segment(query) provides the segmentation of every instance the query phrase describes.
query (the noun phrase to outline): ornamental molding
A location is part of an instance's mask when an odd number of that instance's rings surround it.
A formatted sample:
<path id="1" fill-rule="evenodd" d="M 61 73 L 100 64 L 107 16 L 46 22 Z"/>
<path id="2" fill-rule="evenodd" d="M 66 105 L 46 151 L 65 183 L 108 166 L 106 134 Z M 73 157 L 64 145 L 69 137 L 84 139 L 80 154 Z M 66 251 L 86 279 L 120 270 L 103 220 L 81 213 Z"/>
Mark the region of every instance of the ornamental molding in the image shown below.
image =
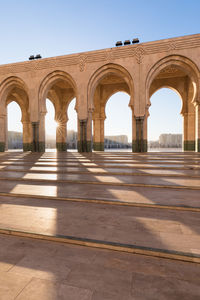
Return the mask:
<path id="1" fill-rule="evenodd" d="M 142 63 L 144 56 L 165 52 L 167 54 L 172 52 L 178 54 L 177 51 L 185 49 L 197 48 L 200 47 L 200 34 L 197 35 L 171 39 L 160 41 L 150 42 L 137 45 L 133 45 L 110 48 L 109 49 L 92 51 L 79 54 L 74 54 L 49 58 L 45 58 L 40 60 L 36 60 L 3 65 L 0 66 L 0 76 L 9 74 L 18 73 L 39 71 L 44 69 L 59 68 L 70 66 L 78 66 L 80 72 L 85 71 L 87 64 L 98 62 L 107 62 L 111 63 L 118 59 L 124 59 L 134 57 L 139 65 Z"/>

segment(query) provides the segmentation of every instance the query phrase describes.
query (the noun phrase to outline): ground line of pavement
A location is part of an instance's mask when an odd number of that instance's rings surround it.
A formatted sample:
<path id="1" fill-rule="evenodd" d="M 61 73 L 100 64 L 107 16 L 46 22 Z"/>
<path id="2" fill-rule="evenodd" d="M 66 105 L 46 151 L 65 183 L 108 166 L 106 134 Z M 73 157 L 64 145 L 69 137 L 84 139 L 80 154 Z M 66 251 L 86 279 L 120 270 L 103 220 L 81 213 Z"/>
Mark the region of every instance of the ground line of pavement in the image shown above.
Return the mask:
<path id="1" fill-rule="evenodd" d="M 152 184 L 132 183 L 120 183 L 112 182 L 84 181 L 67 180 L 53 179 L 43 179 L 19 178 L 12 178 L 0 177 L 0 181 L 16 181 L 32 182 L 47 183 L 45 184 L 52 183 L 61 183 L 80 184 L 86 184 L 97 185 L 116 186 L 136 187 L 160 188 L 177 189 L 181 189 L 196 190 L 200 190 L 200 186 L 189 186 L 169 185 L 156 185 Z"/>
<path id="2" fill-rule="evenodd" d="M 115 200 L 100 199 L 82 198 L 59 197 L 54 196 L 34 195 L 26 194 L 6 193 L 0 192 L 0 197 L 3 196 L 3 197 L 24 198 L 39 199 L 50 200 L 71 202 L 86 203 L 98 204 L 103 205 L 124 206 L 135 207 L 163 209 L 174 210 L 185 211 L 196 212 L 200 212 L 200 207 L 192 207 L 180 205 L 179 206 L 173 205 L 154 204 L 144 203 L 131 202 Z"/>
<path id="3" fill-rule="evenodd" d="M 108 176 L 112 175 L 127 176 L 142 176 L 161 177 L 171 177 L 190 178 L 200 178 L 200 175 L 194 175 L 176 174 L 164 174 L 160 173 L 156 174 L 146 173 L 136 173 L 116 172 L 98 172 L 92 172 L 92 174 L 88 171 L 69 171 L 43 170 L 32 170 L 26 169 L 28 170 L 9 169 L 0 169 L 0 172 L 10 172 L 29 173 L 48 174 L 50 173 L 55 174 L 84 174 L 97 175 Z"/>
<path id="4" fill-rule="evenodd" d="M 115 242 L 98 240 L 86 238 L 77 237 L 73 236 L 57 235 L 44 234 L 24 231 L 6 228 L 0 228 L 0 234 L 10 235 L 14 236 L 18 236 L 28 238 L 44 240 L 59 242 L 78 245 L 80 246 L 84 246 L 103 249 L 125 252 L 136 254 L 140 254 L 148 256 L 152 256 L 156 257 L 165 258 L 176 260 L 186 261 L 189 262 L 200 263 L 200 255 L 192 253 L 172 250 L 154 248 L 142 246 L 131 244 L 127 244 Z"/>
<path id="5" fill-rule="evenodd" d="M 200 171 L 200 167 L 193 166 L 187 167 L 171 167 L 167 166 L 163 167 L 151 166 L 118 166 L 114 165 L 114 166 L 106 164 L 102 164 L 97 166 L 85 166 L 79 163 L 75 164 L 58 165 L 46 164 L 38 164 L 37 162 L 37 165 L 33 164 L 18 164 L 20 163 L 12 164 L 1 164 L 0 162 L 0 166 L 4 166 L 6 167 L 14 165 L 17 166 L 23 166 L 28 165 L 26 166 L 43 167 L 52 167 L 67 168 L 67 167 L 71 168 L 75 167 L 84 168 L 100 168 L 98 167 L 105 168 L 109 168 L 116 169 L 114 168 L 120 169 L 124 168 L 131 169 L 144 169 L 163 170 L 195 170 Z"/>

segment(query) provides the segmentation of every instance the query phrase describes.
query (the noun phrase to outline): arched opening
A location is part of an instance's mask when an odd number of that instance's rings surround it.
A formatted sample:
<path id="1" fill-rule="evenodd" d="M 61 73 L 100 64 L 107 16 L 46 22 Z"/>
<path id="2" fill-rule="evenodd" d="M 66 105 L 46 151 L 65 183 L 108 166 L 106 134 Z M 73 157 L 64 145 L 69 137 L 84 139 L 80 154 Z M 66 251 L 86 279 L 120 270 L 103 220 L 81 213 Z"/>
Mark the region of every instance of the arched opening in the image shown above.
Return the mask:
<path id="1" fill-rule="evenodd" d="M 132 112 L 129 106 L 130 100 L 130 96 L 123 92 L 118 92 L 111 96 L 108 100 L 105 107 L 105 117 L 106 115 L 105 124 L 104 149 L 107 151 L 131 151 L 132 145 L 131 146 L 132 138 Z"/>
<path id="2" fill-rule="evenodd" d="M 182 100 L 176 92 L 171 89 L 167 88 L 161 88 L 152 95 L 150 99 L 151 105 L 149 109 L 148 126 L 148 151 L 182 151 L 182 144 L 183 122 L 183 118 L 181 114 L 182 104 Z"/>
<path id="3" fill-rule="evenodd" d="M 24 82 L 18 77 L 12 76 L 3 81 L 0 87 L 0 103 L 1 107 L 0 116 L 0 151 L 5 151 L 8 147 L 8 135 L 7 130 L 9 125 L 9 130 L 16 131 L 16 132 L 23 131 L 23 150 L 28 151 L 32 149 L 32 142 L 31 125 L 29 111 L 29 103 L 28 90 Z M 12 147 L 17 148 L 21 147 L 21 142 L 19 142 L 16 146 L 17 140 L 20 141 L 22 135 L 17 133 L 16 142 L 15 144 L 9 142 L 9 148 Z M 7 111 L 9 115 L 9 120 L 7 120 Z M 14 126 L 10 127 L 12 122 Z M 16 125 L 16 121 L 19 123 Z M 15 117 L 17 120 L 15 121 Z"/>
<path id="4" fill-rule="evenodd" d="M 185 57 L 173 55 L 164 58 L 154 65 L 150 71 L 147 77 L 146 83 L 147 103 L 147 112 L 146 116 L 148 116 L 148 110 L 151 103 L 150 99 L 153 94 L 161 88 L 166 87 L 171 89 L 177 92 L 180 97 L 182 101 L 181 115 L 183 116 L 183 147 L 184 151 L 195 151 L 195 136 L 196 132 L 195 123 L 195 102 L 197 98 L 198 92 L 198 70 L 194 63 Z M 169 121 L 174 110 L 164 112 L 169 117 Z M 165 110 L 165 105 L 162 109 Z M 173 122 L 170 124 L 173 125 Z"/>
<path id="5" fill-rule="evenodd" d="M 56 132 L 57 124 L 55 120 L 55 111 L 53 103 L 48 99 L 46 99 L 46 108 L 47 112 L 45 116 L 45 149 L 48 151 L 55 150 L 56 148 Z"/>
<path id="6" fill-rule="evenodd" d="M 23 132 L 22 134 L 23 129 L 22 122 L 21 124 L 22 117 L 21 108 L 14 100 L 7 105 L 7 143 L 6 148 L 9 150 L 18 150 L 22 151 L 23 147 Z"/>
<path id="7" fill-rule="evenodd" d="M 93 129 L 93 149 L 96 151 L 104 151 L 104 138 L 105 134 L 104 123 L 106 116 L 111 120 L 109 116 L 110 114 L 105 112 L 106 106 L 107 101 L 111 103 L 115 101 L 115 105 L 113 109 L 118 111 L 117 106 L 119 106 L 116 99 L 126 97 L 126 94 L 122 97 L 118 96 L 124 93 L 128 94 L 129 101 L 128 104 L 125 104 L 125 99 L 121 111 L 121 116 L 118 116 L 118 122 L 123 128 L 123 120 L 122 115 L 125 108 L 129 106 L 133 106 L 133 82 L 131 77 L 129 73 L 125 69 L 118 65 L 113 64 L 109 64 L 104 66 L 95 72 L 90 81 L 89 86 L 89 92 L 88 97 L 89 101 L 88 105 L 90 110 L 92 111 Z M 119 145 L 123 143 L 116 143 L 116 147 L 120 147 Z M 109 100 L 113 96 L 116 101 Z M 108 143 L 106 139 L 106 148 L 108 147 Z M 130 126 L 132 126 L 132 122 L 130 120 Z M 108 103 L 107 107 L 111 106 Z M 122 93 L 115 94 L 119 92 Z M 116 113 L 113 114 L 116 116 Z M 130 136 L 130 132 L 128 135 Z"/>
<path id="8" fill-rule="evenodd" d="M 54 138 L 55 136 L 55 126 L 56 128 L 56 139 L 55 137 L 56 143 L 52 142 L 52 146 L 56 147 L 57 151 L 67 151 L 67 108 L 72 99 L 74 99 L 76 94 L 74 81 L 72 79 L 67 73 L 59 71 L 54 72 L 49 74 L 43 81 L 40 87 L 39 96 L 39 106 L 40 114 L 41 122 L 40 120 L 39 141 L 40 144 L 43 148 L 43 152 L 45 149 L 45 142 L 44 144 L 45 136 L 45 130 L 47 138 L 49 129 L 48 129 L 47 125 L 45 129 L 43 127 L 44 121 L 43 119 L 47 111 L 46 103 L 46 99 L 50 100 L 54 108 L 54 120 L 52 123 L 53 129 L 52 127 L 50 131 L 51 136 L 54 132 Z M 53 118 L 53 116 L 50 117 Z"/>
<path id="9" fill-rule="evenodd" d="M 68 118 L 67 125 L 67 149 L 71 150 L 72 151 L 77 150 L 78 133 L 77 132 L 77 114 L 75 109 L 76 103 L 76 99 L 74 98 L 69 104 L 67 108 L 67 114 Z"/>

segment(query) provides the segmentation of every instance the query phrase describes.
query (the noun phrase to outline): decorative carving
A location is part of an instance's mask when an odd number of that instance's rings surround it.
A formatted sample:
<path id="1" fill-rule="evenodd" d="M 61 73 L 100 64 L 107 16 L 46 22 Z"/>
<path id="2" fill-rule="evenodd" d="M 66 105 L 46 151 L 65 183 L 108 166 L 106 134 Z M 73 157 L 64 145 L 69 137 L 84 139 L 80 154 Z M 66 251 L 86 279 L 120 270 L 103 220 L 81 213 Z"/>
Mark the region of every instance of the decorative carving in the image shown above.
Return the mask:
<path id="1" fill-rule="evenodd" d="M 145 56 L 145 51 L 143 47 L 139 46 L 138 46 L 134 52 L 134 55 L 138 64 L 142 63 L 142 60 L 144 54 Z"/>
<path id="2" fill-rule="evenodd" d="M 165 68 L 159 72 L 161 73 L 159 74 L 168 74 L 177 73 L 178 71 L 178 69 L 172 66 L 168 66 L 170 67 Z"/>
<path id="3" fill-rule="evenodd" d="M 149 43 L 140 44 L 137 46 L 129 46 L 103 50 L 99 51 L 95 51 L 79 54 L 75 54 L 57 57 L 43 59 L 35 61 L 30 61 L 18 63 L 4 65 L 0 66 L 0 75 L 6 75 L 16 73 L 26 72 L 51 68 L 57 68 L 67 66 L 78 65 L 81 72 L 85 71 L 86 62 L 91 63 L 103 61 L 111 61 L 115 59 L 118 59 L 131 57 L 135 57 L 138 64 L 140 64 L 144 55 L 171 51 L 176 50 L 188 49 L 196 47 L 200 47 L 200 35 L 198 34 L 193 36 L 188 36 L 176 39 L 172 39 L 161 41 L 157 41 Z"/>
<path id="4" fill-rule="evenodd" d="M 112 52 L 109 50 L 107 50 L 106 57 L 107 61 L 110 62 L 112 61 Z"/>
<path id="5" fill-rule="evenodd" d="M 172 50 L 176 50 L 176 43 L 172 42 L 170 43 L 169 44 L 169 51 Z"/>
<path id="6" fill-rule="evenodd" d="M 81 54 L 79 58 L 79 66 L 80 72 L 83 72 L 85 69 L 86 62 L 87 56 L 83 54 Z"/>

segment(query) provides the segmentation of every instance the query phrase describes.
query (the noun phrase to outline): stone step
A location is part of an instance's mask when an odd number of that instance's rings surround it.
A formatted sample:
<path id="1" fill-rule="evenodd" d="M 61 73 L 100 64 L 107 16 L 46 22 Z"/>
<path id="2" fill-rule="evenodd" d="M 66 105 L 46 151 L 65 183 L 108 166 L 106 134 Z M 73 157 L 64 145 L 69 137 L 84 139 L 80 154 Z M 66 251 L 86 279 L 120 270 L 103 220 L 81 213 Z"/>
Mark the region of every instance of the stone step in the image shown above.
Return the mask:
<path id="1" fill-rule="evenodd" d="M 9 172 L 23 172 L 28 171 L 29 173 L 52 174 L 91 174 L 91 170 L 93 175 L 101 175 L 108 176 L 112 175 L 131 176 L 143 176 L 166 177 L 173 177 L 188 178 L 186 177 L 193 178 L 200 178 L 200 170 L 175 170 L 177 171 L 171 170 L 165 170 L 159 169 L 159 171 L 154 169 L 154 170 L 150 169 L 146 170 L 147 169 L 131 169 L 121 168 L 121 170 L 110 168 L 102 168 L 98 167 L 87 170 L 83 170 L 83 168 L 77 167 L 72 167 L 70 168 L 68 167 L 62 170 L 57 170 L 57 167 L 48 167 L 42 168 L 35 166 L 34 167 L 30 169 L 30 167 L 25 165 L 19 166 L 15 166 L 9 165 L 9 166 L 1 168 L 0 166 L 0 173 Z"/>
<path id="2" fill-rule="evenodd" d="M 137 205 L 142 204 L 168 206 L 175 206 L 188 208 L 200 208 L 200 203 L 199 190 L 183 189 L 156 188 L 148 187 L 141 187 L 98 185 L 92 184 L 68 183 L 62 184 L 64 183 L 51 182 L 47 184 L 43 182 L 23 181 L 2 180 L 0 183 L 1 196 L 4 193 L 12 195 L 18 195 L 42 197 L 71 198 L 100 200 L 121 202 L 122 203 L 134 203 Z"/>
<path id="3" fill-rule="evenodd" d="M 43 240 L 70 244 L 95 248 L 102 249 L 124 252 L 143 255 L 162 258 L 166 259 L 170 259 L 187 262 L 200 263 L 200 255 L 198 254 L 179 251 L 167 250 L 140 246 L 129 244 L 118 243 L 112 242 L 106 242 L 99 240 L 89 239 L 70 236 L 58 235 L 54 235 L 40 234 L 32 232 L 19 231 L 11 229 L 4 228 L 0 228 L 0 234 L 3 234 L 15 236 L 23 238 L 30 238 L 39 240 Z"/>
<path id="4" fill-rule="evenodd" d="M 200 262 L 200 236 L 199 213 L 184 211 L 177 211 L 163 210 L 156 208 L 152 209 L 135 207 L 110 206 L 101 204 L 65 202 L 34 199 L 15 199 L 1 199 L 0 222 L 0 233 L 16 235 L 41 239 L 44 239 L 76 244 L 142 254 L 190 261 Z"/>
<path id="5" fill-rule="evenodd" d="M 22 198 L 29 199 L 37 199 L 41 201 L 44 199 L 47 200 L 65 201 L 72 202 L 89 203 L 102 204 L 109 205 L 126 206 L 146 208 L 155 208 L 171 210 L 189 211 L 192 212 L 200 212 L 200 202 L 198 202 L 199 206 L 193 207 L 190 205 L 184 205 L 178 204 L 170 205 L 159 203 L 155 204 L 146 202 L 140 203 L 142 202 L 128 202 L 116 199 L 115 200 L 96 198 L 88 198 L 70 197 L 72 198 L 67 197 L 47 196 L 26 194 L 6 193 L 0 192 L 0 197 L 1 197 L 0 201 L 5 199 L 6 198 L 8 199 L 13 197 L 19 200 L 24 199 Z"/>
<path id="6" fill-rule="evenodd" d="M 32 183 L 36 182 L 41 182 L 45 184 L 79 184 L 102 185 L 108 186 L 131 187 L 147 187 L 158 188 L 179 189 L 200 190 L 200 179 L 194 178 L 190 179 L 186 178 L 182 179 L 166 177 L 163 178 L 161 177 L 146 176 L 145 178 L 140 176 L 135 176 L 131 179 L 130 176 L 118 176 L 120 175 L 113 176 L 109 176 L 97 175 L 99 176 L 89 175 L 85 174 L 84 176 L 81 174 L 63 174 L 59 176 L 56 174 L 29 173 L 25 172 L 21 174 L 20 173 L 6 172 L 0 178 L 1 182 L 5 181 L 28 182 Z"/>

